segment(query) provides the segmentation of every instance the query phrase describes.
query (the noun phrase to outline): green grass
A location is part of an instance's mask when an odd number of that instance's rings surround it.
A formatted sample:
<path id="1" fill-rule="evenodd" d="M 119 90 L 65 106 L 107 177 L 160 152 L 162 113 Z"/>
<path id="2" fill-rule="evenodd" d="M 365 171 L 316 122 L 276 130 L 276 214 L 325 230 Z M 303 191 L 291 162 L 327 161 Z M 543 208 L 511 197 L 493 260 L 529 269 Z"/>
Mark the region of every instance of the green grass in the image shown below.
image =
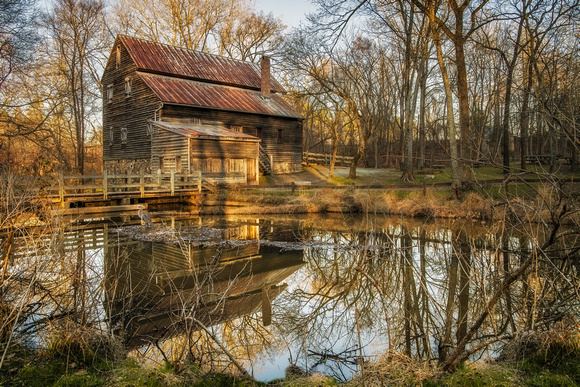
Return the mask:
<path id="1" fill-rule="evenodd" d="M 453 387 L 457 387 L 468 386 L 472 387 L 495 386 L 513 386 L 518 384 L 519 378 L 517 370 L 496 365 L 487 365 L 479 367 L 462 367 L 451 374 L 445 376 L 438 380 L 425 383 L 428 385 L 437 385 Z"/>
<path id="2" fill-rule="evenodd" d="M 334 386 L 339 384 L 334 378 L 318 375 L 280 379 L 267 384 L 256 381 L 250 378 L 244 378 L 218 373 L 203 374 L 193 365 L 182 368 L 178 371 L 170 367 L 163 366 L 158 368 L 143 367 L 135 361 L 128 359 L 120 362 L 105 371 L 92 368 L 80 368 L 68 367 L 61 361 L 52 359 L 39 362 L 31 362 L 18 371 L 16 377 L 0 378 L 0 385 L 13 386 L 81 386 L 85 387 L 108 386 L 139 386 L 150 387 L 173 386 L 226 386 L 245 387 L 270 385 L 295 387 L 302 386 Z M 423 382 L 423 386 L 446 386 L 453 387 L 468 386 L 472 387 L 495 386 L 578 386 L 580 382 L 580 359 L 577 352 L 572 354 L 558 355 L 550 357 L 554 354 L 541 354 L 516 363 L 499 363 L 462 366 L 454 372 Z M 421 385 L 415 382 L 410 385 Z"/>
<path id="3" fill-rule="evenodd" d="M 336 167 L 334 177 L 329 177 L 327 167 L 319 165 L 312 165 L 304 169 L 300 176 L 300 180 L 310 180 L 338 186 L 347 185 L 373 185 L 380 186 L 401 184 L 401 171 L 393 168 L 384 169 L 362 168 L 357 168 L 357 179 L 352 179 L 348 178 L 349 168 L 345 167 Z M 414 173 L 415 180 L 411 183 L 418 186 L 427 185 L 435 183 L 450 183 L 452 180 L 450 166 L 442 169 L 433 169 L 427 168 L 421 171 L 417 170 Z M 470 169 L 474 180 L 481 184 L 486 181 L 502 179 L 504 178 L 503 172 L 501 166 L 483 166 Z M 546 173 L 548 169 L 535 165 L 529 165 L 525 177 L 532 178 Z M 580 177 L 580 173 L 572 171 L 567 167 L 563 167 L 555 172 L 558 177 Z M 510 164 L 512 173 L 520 173 L 518 161 Z M 264 180 L 264 186 L 267 186 L 269 182 L 276 180 L 276 177 L 267 176 Z"/>
<path id="4" fill-rule="evenodd" d="M 329 182 L 334 185 L 352 185 L 356 183 L 356 179 L 352 179 L 347 177 L 339 176 L 336 176 L 329 178 Z"/>

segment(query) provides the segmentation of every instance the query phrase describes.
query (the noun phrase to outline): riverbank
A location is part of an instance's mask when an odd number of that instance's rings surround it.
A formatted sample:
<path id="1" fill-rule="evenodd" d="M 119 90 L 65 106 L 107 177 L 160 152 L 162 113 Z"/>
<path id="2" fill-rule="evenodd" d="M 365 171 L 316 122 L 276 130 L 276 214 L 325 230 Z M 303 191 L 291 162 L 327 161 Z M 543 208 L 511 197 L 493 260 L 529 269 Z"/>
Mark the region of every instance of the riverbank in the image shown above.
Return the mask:
<path id="1" fill-rule="evenodd" d="M 577 183 L 570 183 L 563 187 L 537 183 L 510 184 L 509 186 L 491 185 L 465 193 L 461 199 L 457 199 L 454 192 L 448 187 L 432 188 L 427 187 L 390 189 L 378 188 L 358 188 L 348 187 L 339 189 L 335 188 L 307 189 L 293 191 L 285 189 L 224 190 L 214 198 L 190 203 L 189 210 L 193 213 L 203 215 L 298 214 L 313 214 L 336 213 L 343 214 L 366 213 L 421 218 L 463 219 L 478 221 L 496 221 L 504 219 L 509 214 L 515 214 L 532 222 L 539 222 L 551 218 L 551 213 L 557 206 L 562 197 L 566 197 L 569 205 L 576 205 L 580 187 Z"/>
<path id="2" fill-rule="evenodd" d="M 399 353 L 389 352 L 376 361 L 364 365 L 351 381 L 341 382 L 331 377 L 319 374 L 308 375 L 297 367 L 288 367 L 285 378 L 268 382 L 259 382 L 248 376 L 232 373 L 205 372 L 193 364 L 171 364 L 166 362 L 156 366 L 142 364 L 126 355 L 121 349 L 121 345 L 108 336 L 84 330 L 82 335 L 58 334 L 46 349 L 35 351 L 27 350 L 20 346 L 13 346 L 7 355 L 0 371 L 0 385 L 12 386 L 224 386 L 333 386 L 337 385 L 354 386 L 384 385 L 403 386 L 413 385 L 434 386 L 556 386 L 575 386 L 580 384 L 580 336 L 573 326 L 562 325 L 545 333 L 522 333 L 505 346 L 499 360 L 495 362 L 479 361 L 462 366 L 453 372 L 442 372 L 433 362 L 419 361 Z"/>

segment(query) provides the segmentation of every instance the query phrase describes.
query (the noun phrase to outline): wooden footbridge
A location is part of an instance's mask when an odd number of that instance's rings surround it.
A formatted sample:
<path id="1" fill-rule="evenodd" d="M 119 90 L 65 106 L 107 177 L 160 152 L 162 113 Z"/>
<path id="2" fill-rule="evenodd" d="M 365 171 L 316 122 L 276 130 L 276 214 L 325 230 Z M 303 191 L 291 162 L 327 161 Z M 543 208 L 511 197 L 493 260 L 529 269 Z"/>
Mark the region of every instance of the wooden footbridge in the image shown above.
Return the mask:
<path id="1" fill-rule="evenodd" d="M 101 175 L 61 175 L 49 182 L 45 182 L 44 186 L 38 190 L 39 196 L 62 209 L 74 207 L 81 207 L 99 205 L 105 206 L 134 204 L 147 202 L 147 200 L 158 200 L 170 203 L 183 196 L 199 196 L 206 194 L 216 193 L 219 186 L 246 184 L 247 179 L 244 173 L 217 174 L 187 173 L 178 173 L 173 171 L 169 173 L 112 175 L 105 173 Z"/>

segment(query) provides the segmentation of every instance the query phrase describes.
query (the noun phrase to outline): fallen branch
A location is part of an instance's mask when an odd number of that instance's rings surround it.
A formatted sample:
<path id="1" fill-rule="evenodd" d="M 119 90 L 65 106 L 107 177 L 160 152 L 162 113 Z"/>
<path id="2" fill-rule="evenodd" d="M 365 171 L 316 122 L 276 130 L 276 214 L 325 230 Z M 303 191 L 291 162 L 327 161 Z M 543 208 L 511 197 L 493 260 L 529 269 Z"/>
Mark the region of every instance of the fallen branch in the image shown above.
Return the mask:
<path id="1" fill-rule="evenodd" d="M 194 317 L 191 317 L 194 322 L 207 333 L 207 334 L 218 346 L 230 360 L 238 369 L 241 373 L 241 374 L 245 376 L 249 376 L 249 373 L 245 369 L 234 357 L 221 343 L 215 335 L 199 320 Z"/>

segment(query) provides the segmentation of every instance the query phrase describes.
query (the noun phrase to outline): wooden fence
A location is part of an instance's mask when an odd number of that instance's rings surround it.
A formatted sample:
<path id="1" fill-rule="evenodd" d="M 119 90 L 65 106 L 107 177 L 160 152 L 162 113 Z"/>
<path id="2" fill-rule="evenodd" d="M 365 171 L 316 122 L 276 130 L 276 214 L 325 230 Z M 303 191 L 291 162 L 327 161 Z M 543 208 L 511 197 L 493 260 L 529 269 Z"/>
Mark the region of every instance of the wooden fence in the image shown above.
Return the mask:
<path id="1" fill-rule="evenodd" d="M 112 175 L 105 173 L 101 175 L 59 175 L 57 181 L 45 188 L 44 192 L 46 196 L 56 199 L 63 205 L 68 200 L 87 198 L 95 199 L 100 198 L 104 200 L 115 198 L 132 197 L 153 197 L 161 195 L 174 195 L 186 193 L 200 193 L 205 190 L 214 191 L 218 185 L 241 184 L 246 184 L 247 176 L 242 173 L 216 174 L 203 174 L 199 172 L 191 174 L 185 173 L 177 173 L 173 171 L 169 173 Z"/>
<path id="2" fill-rule="evenodd" d="M 303 159 L 307 164 L 310 163 L 326 165 L 330 163 L 331 158 L 331 154 L 325 153 L 319 153 L 303 152 Z M 351 164 L 353 160 L 353 156 L 341 156 L 337 155 L 335 159 L 336 165 L 342 165 L 347 166 Z"/>

